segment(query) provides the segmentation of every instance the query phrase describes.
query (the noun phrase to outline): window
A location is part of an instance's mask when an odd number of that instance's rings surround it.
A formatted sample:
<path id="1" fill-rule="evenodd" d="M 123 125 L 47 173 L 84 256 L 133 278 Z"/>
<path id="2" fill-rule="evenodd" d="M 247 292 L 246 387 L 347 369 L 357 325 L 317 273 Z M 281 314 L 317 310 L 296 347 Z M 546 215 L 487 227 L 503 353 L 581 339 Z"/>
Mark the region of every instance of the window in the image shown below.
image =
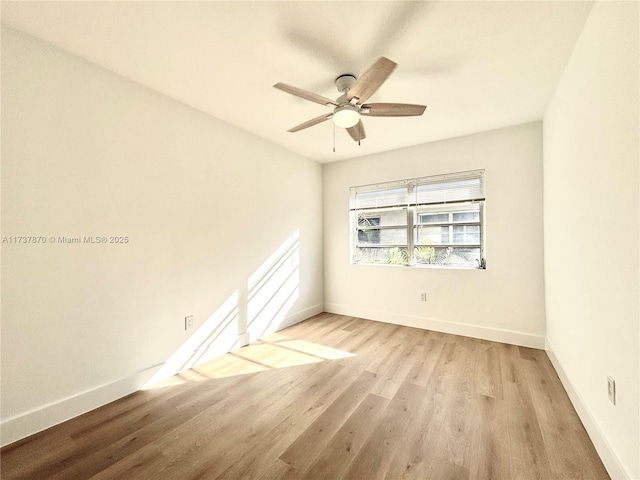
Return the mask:
<path id="1" fill-rule="evenodd" d="M 484 170 L 428 177 L 351 188 L 350 195 L 351 235 L 351 263 L 364 264 L 390 264 L 412 266 L 439 266 L 469 268 L 484 268 L 483 227 L 484 205 Z"/>

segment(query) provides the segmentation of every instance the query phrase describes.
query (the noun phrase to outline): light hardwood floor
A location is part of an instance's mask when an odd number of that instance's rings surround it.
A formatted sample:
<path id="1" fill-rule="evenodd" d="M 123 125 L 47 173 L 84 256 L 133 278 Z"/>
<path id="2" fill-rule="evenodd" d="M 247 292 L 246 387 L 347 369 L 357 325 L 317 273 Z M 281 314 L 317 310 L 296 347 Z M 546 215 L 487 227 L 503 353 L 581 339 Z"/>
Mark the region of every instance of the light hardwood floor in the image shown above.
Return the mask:
<path id="1" fill-rule="evenodd" d="M 200 479 L 437 479 L 605 479 L 609 478 L 544 351 L 324 313 L 171 379 L 150 390 L 142 391 L 1 449 L 2 479 L 168 479 L 177 480 Z"/>

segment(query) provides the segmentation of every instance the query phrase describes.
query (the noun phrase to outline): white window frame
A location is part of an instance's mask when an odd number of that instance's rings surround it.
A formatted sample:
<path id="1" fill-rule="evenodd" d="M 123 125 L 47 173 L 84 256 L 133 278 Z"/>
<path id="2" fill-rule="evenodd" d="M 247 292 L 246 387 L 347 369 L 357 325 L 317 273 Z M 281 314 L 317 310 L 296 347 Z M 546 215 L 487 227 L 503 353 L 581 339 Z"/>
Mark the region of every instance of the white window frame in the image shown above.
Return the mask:
<path id="1" fill-rule="evenodd" d="M 472 269 L 486 269 L 485 226 L 485 207 L 484 170 L 471 171 L 424 177 L 354 187 L 350 188 L 350 262 L 357 265 L 400 266 L 423 268 Z M 363 229 L 358 224 L 359 213 L 369 211 L 399 209 L 406 209 L 407 219 L 406 225 L 394 226 L 380 226 L 380 231 L 386 228 L 393 229 L 406 229 L 406 244 L 391 245 L 371 244 L 371 248 L 390 248 L 407 249 L 407 254 L 402 256 L 406 263 L 363 262 L 358 261 L 358 248 L 368 248 L 364 244 L 359 244 L 358 231 Z M 444 264 L 427 264 L 416 261 L 415 245 L 417 241 L 419 227 L 426 224 L 419 222 L 420 215 L 426 215 L 419 209 L 426 206 L 437 211 L 440 205 L 449 216 L 449 221 L 441 223 L 449 227 L 449 242 L 445 245 L 433 245 L 434 248 L 442 247 L 455 249 L 480 247 L 480 258 L 478 265 Z M 479 244 L 454 244 L 453 226 L 457 224 L 453 219 L 453 212 L 450 208 L 454 205 L 469 205 L 471 210 L 479 210 L 479 221 L 466 221 L 458 223 L 464 226 L 468 225 L 479 226 Z M 406 197 L 399 196 L 398 201 L 394 198 L 386 203 L 384 197 L 381 204 L 367 205 L 365 197 L 392 190 L 406 189 Z M 449 187 L 457 182 L 463 182 L 473 180 L 474 187 L 464 190 Z M 365 198 L 363 206 L 359 204 L 358 198 Z M 434 199 L 428 196 L 434 191 Z M 419 198 L 422 192 L 426 192 L 425 196 Z M 442 226 L 438 222 L 434 226 Z M 437 188 L 442 184 L 442 189 Z M 441 195 L 442 199 L 437 199 Z"/>

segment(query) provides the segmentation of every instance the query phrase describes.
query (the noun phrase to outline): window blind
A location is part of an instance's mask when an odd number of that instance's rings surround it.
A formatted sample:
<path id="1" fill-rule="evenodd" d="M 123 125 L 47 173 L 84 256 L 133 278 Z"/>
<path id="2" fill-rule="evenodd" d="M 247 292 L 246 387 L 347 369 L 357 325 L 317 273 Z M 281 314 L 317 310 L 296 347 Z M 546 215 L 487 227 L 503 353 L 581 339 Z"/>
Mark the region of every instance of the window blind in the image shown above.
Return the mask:
<path id="1" fill-rule="evenodd" d="M 371 191 L 367 189 L 360 190 L 356 188 L 355 197 L 351 209 L 364 209 L 406 206 L 408 202 L 408 186 L 397 188 L 379 189 Z"/>
<path id="2" fill-rule="evenodd" d="M 441 204 L 485 200 L 484 185 L 484 170 L 465 172 L 419 178 L 408 180 L 352 188 L 351 205 L 349 209 L 353 210 L 418 205 Z"/>
<path id="3" fill-rule="evenodd" d="M 427 177 L 416 179 L 416 185 L 414 189 L 413 204 L 420 205 L 440 204 L 473 201 L 482 201 L 485 199 L 484 190 L 484 178 L 483 171 L 475 171 L 432 177 Z"/>

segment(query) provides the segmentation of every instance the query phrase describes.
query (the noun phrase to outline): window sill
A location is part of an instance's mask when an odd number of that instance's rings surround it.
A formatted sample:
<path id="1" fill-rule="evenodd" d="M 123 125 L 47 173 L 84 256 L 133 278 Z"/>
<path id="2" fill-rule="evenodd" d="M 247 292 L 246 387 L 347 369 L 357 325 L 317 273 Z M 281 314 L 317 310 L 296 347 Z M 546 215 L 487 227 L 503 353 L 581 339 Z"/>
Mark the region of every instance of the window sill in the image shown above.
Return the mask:
<path id="1" fill-rule="evenodd" d="M 448 270 L 486 270 L 486 267 L 459 266 L 447 265 L 426 265 L 422 264 L 414 265 L 387 264 L 379 263 L 353 263 L 352 261 L 351 265 L 360 266 L 390 267 L 402 268 L 421 269 Z"/>

